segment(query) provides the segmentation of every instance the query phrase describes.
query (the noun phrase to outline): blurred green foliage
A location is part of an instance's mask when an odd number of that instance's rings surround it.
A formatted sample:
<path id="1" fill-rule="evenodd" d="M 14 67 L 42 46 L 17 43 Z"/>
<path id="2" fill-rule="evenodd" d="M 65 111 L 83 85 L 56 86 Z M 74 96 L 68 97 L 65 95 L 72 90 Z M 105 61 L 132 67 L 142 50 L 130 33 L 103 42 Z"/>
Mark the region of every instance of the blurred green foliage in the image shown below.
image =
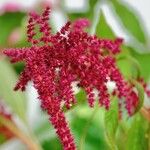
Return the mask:
<path id="1" fill-rule="evenodd" d="M 118 108 L 118 102 L 116 98 L 114 98 L 113 100 L 112 98 L 110 110 L 105 112 L 105 127 L 106 135 L 110 148 L 113 150 L 117 149 L 115 138 L 117 129 L 118 127 L 118 115 L 119 117 L 118 111 L 119 113 Z"/>
<path id="2" fill-rule="evenodd" d="M 19 12 L 10 13 L 8 12 L 9 13 L 4 13 L 4 14 L 0 16 L 0 35 L 1 33 L 0 38 L 0 47 L 5 46 L 7 46 L 7 41 L 10 34 L 15 28 L 20 27 L 22 20 L 25 15 L 25 13 Z"/>
<path id="3" fill-rule="evenodd" d="M 19 116 L 21 120 L 25 122 L 27 121 L 26 114 L 26 104 L 25 97 L 24 93 L 20 92 L 15 92 L 14 93 L 13 88 L 16 83 L 18 77 L 17 77 L 16 73 L 10 64 L 5 60 L 1 61 L 0 62 L 0 90 L 0 94 L 2 98 L 6 103 L 12 110 L 15 114 Z"/>
<path id="4" fill-rule="evenodd" d="M 146 122 L 139 114 L 135 116 L 130 128 L 128 131 L 128 136 L 127 141 L 126 150 L 148 150 L 148 143 L 147 139 L 148 140 L 145 136 L 146 130 Z"/>
<path id="5" fill-rule="evenodd" d="M 107 22 L 104 15 L 102 11 L 101 10 L 99 17 L 98 15 L 99 19 L 99 20 L 96 27 L 96 34 L 98 37 L 105 38 L 114 39 L 115 38 L 115 34 L 114 33 L 110 27 L 107 23 Z"/>
<path id="6" fill-rule="evenodd" d="M 116 12 L 116 13 L 121 21 L 121 22 L 126 29 L 127 29 L 129 33 L 139 40 L 140 42 L 145 43 L 146 43 L 147 39 L 146 41 L 146 36 L 144 32 L 141 20 L 139 20 L 137 15 L 130 6 L 121 1 L 117 0 L 110 0 L 110 1 L 113 5 L 114 9 Z"/>

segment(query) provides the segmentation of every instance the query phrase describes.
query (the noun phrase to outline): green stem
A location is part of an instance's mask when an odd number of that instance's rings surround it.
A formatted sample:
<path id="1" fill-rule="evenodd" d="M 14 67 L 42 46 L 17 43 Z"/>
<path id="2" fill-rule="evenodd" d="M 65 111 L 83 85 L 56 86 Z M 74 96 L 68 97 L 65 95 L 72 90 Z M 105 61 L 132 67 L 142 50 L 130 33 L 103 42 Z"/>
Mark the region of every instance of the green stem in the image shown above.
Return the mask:
<path id="1" fill-rule="evenodd" d="M 84 148 L 84 144 L 85 140 L 88 130 L 88 129 L 90 125 L 90 124 L 94 118 L 98 110 L 99 106 L 97 104 L 89 119 L 87 122 L 87 124 L 86 124 L 82 134 L 79 146 L 79 150 L 83 150 Z"/>

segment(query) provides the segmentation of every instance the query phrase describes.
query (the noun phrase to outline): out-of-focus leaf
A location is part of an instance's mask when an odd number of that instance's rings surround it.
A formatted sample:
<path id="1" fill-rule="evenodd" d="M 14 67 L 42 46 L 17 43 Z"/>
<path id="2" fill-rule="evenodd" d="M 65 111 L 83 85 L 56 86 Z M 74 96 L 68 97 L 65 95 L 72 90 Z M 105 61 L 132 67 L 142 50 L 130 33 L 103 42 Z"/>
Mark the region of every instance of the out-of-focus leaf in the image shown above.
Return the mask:
<path id="1" fill-rule="evenodd" d="M 77 100 L 77 103 L 84 103 L 82 102 L 86 101 L 87 97 L 86 99 L 86 94 L 84 90 L 81 89 L 75 96 Z"/>
<path id="2" fill-rule="evenodd" d="M 15 123 L 3 116 L 0 116 L 0 123 L 2 123 L 13 135 L 19 139 L 30 149 L 37 150 L 41 150 L 41 145 L 39 145 L 39 144 L 36 140 L 34 136 L 34 138 L 32 137 L 33 135 L 28 134 L 27 136 L 20 128 L 19 129 Z"/>
<path id="3" fill-rule="evenodd" d="M 131 51 L 134 58 L 139 62 L 141 70 L 141 76 L 144 77 L 147 81 L 149 79 L 150 75 L 150 66 L 149 68 L 150 60 L 150 54 L 149 53 L 145 54 L 140 54 L 134 51 Z"/>
<path id="4" fill-rule="evenodd" d="M 98 116 L 96 116 L 94 120 L 91 123 L 88 129 L 86 138 L 86 142 L 83 144 L 85 144 L 84 147 L 86 148 L 82 150 L 92 150 L 90 149 L 96 150 L 98 149 L 107 150 L 107 145 L 104 139 L 104 131 L 101 124 L 98 124 L 97 121 L 95 121 L 97 117 L 99 117 L 99 114 L 97 114 Z M 74 117 L 71 123 L 71 128 L 75 138 L 77 145 L 78 146 L 80 142 L 81 137 L 83 132 L 83 130 L 86 125 L 88 117 L 86 117 L 86 118 L 81 115 L 81 116 L 79 115 L 75 116 L 74 114 Z M 92 108 L 88 108 L 89 112 L 91 109 Z M 81 110 L 82 108 L 80 107 L 79 109 Z M 89 115 L 91 114 L 90 112 Z M 97 119 L 99 120 L 99 118 Z"/>
<path id="5" fill-rule="evenodd" d="M 120 66 L 120 70 L 123 70 L 124 68 L 123 74 L 124 74 L 129 77 L 132 77 L 130 76 L 137 78 L 141 76 L 141 70 L 139 62 L 133 57 L 129 55 L 120 55 L 120 57 L 118 57 L 117 62 Z M 128 66 L 124 66 L 122 65 L 124 64 L 120 63 L 120 61 L 123 62 L 121 61 L 125 62 L 126 65 L 128 64 Z M 129 69 L 129 72 L 126 71 Z"/>
<path id="6" fill-rule="evenodd" d="M 36 133 L 36 136 L 40 136 L 41 135 L 45 132 L 49 131 L 51 127 L 49 122 L 47 121 L 49 120 L 46 120 L 44 121 L 40 124 L 41 125 L 37 127 L 34 132 Z"/>
<path id="7" fill-rule="evenodd" d="M 24 121 L 26 120 L 26 104 L 25 97 L 23 93 L 18 91 L 19 92 L 15 92 L 14 93 L 13 88 L 15 85 L 17 80 L 17 76 L 13 69 L 12 68 L 7 61 L 1 60 L 0 63 L 0 95 L 1 99 L 3 99 L 10 107 L 13 111 L 15 113 Z"/>
<path id="8" fill-rule="evenodd" d="M 133 70 L 135 69 L 133 64 L 132 63 L 132 62 L 127 59 L 131 54 L 130 55 L 130 51 L 126 45 L 122 45 L 121 48 L 121 53 L 116 56 L 117 64 L 117 65 L 119 68 L 121 72 L 124 76 L 124 77 L 128 78 L 132 76 L 133 76 L 134 72 L 135 73 L 137 74 L 137 70 Z"/>
<path id="9" fill-rule="evenodd" d="M 146 43 L 146 37 L 143 30 L 141 22 L 137 16 L 130 7 L 121 1 L 117 0 L 110 0 L 112 3 L 116 12 L 123 24 L 126 29 L 135 37 L 141 42 L 144 43 Z"/>
<path id="10" fill-rule="evenodd" d="M 43 142 L 42 145 L 43 150 L 62 150 L 61 143 L 57 140 L 59 139 L 54 138 L 50 140 L 48 140 Z"/>
<path id="11" fill-rule="evenodd" d="M 4 14 L 0 16 L 0 44 L 1 46 L 5 46 L 7 42 L 7 39 L 9 35 L 12 31 L 14 29 L 17 27 L 19 27 L 23 18 L 25 15 L 24 13 L 19 12 L 16 12 L 12 13 L 4 13 Z"/>
<path id="12" fill-rule="evenodd" d="M 138 113 L 135 117 L 130 129 L 129 129 L 126 143 L 125 148 L 125 150 L 146 150 L 148 149 L 147 145 L 147 141 L 145 135 L 145 131 L 146 129 L 144 125 L 145 121 Z"/>
<path id="13" fill-rule="evenodd" d="M 16 63 L 12 65 L 14 68 L 17 74 L 19 74 L 23 71 L 24 65 L 24 63 L 20 62 L 18 63 Z"/>
<path id="14" fill-rule="evenodd" d="M 0 136 L 0 144 L 1 144 L 6 140 L 5 135 L 4 137 L 1 133 Z"/>
<path id="15" fill-rule="evenodd" d="M 99 19 L 98 23 L 96 27 L 96 35 L 102 38 L 107 38 L 114 39 L 115 37 L 115 36 L 112 30 L 107 23 L 107 22 L 103 13 L 101 12 L 100 11 Z"/>
<path id="16" fill-rule="evenodd" d="M 37 124 L 34 128 L 34 133 L 36 136 L 39 142 L 40 141 L 42 143 L 46 141 L 47 141 L 47 139 L 51 140 L 52 139 L 57 136 L 56 135 L 55 133 L 54 135 L 54 131 L 49 121 L 45 115 L 43 116 L 43 115 L 39 117 L 42 117 L 42 119 L 40 118 L 38 122 L 37 123 Z"/>
<path id="17" fill-rule="evenodd" d="M 117 147 L 115 141 L 116 133 L 118 126 L 118 102 L 116 98 L 115 98 L 111 101 L 111 103 L 112 101 L 111 106 L 109 110 L 105 112 L 105 127 L 107 140 L 109 145 L 112 150 L 117 150 Z"/>
<path id="18" fill-rule="evenodd" d="M 123 119 L 119 121 L 119 123 L 116 136 L 116 143 L 119 150 L 125 150 L 124 144 L 122 144 L 126 142 L 126 136 L 128 129 L 126 125 L 127 121 L 124 117 L 121 118 Z"/>

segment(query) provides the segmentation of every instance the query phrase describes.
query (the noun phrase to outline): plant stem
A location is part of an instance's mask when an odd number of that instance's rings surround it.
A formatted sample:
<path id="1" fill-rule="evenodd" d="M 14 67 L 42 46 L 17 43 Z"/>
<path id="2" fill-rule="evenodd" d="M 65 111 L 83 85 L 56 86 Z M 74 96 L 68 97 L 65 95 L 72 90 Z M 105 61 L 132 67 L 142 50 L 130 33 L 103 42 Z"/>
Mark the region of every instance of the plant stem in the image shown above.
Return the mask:
<path id="1" fill-rule="evenodd" d="M 36 142 L 29 136 L 28 136 L 24 133 L 18 128 L 17 127 L 14 123 L 5 118 L 1 116 L 0 117 L 0 122 L 9 130 L 19 139 L 28 147 L 28 150 L 42 150 L 41 146 Z"/>
<path id="2" fill-rule="evenodd" d="M 88 121 L 87 122 L 83 131 L 83 134 L 82 134 L 79 146 L 79 150 L 83 150 L 84 148 L 84 144 L 85 140 L 88 130 L 89 126 L 97 112 L 99 107 L 100 106 L 96 105 L 95 108 L 92 113 Z"/>

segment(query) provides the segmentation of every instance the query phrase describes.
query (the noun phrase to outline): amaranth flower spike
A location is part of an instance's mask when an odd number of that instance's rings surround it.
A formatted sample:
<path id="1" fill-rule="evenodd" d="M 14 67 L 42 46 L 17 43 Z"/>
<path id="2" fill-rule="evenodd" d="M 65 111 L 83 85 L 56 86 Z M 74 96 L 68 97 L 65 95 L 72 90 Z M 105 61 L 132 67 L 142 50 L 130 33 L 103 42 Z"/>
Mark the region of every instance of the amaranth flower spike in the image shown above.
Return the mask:
<path id="1" fill-rule="evenodd" d="M 69 109 L 71 105 L 76 102 L 71 85 L 75 81 L 79 82 L 79 85 L 86 91 L 89 104 L 93 108 L 95 100 L 95 94 L 93 90 L 98 90 L 99 104 L 109 110 L 110 100 L 110 96 L 106 85 L 109 80 L 114 81 L 116 84 L 117 89 L 112 93 L 118 96 L 121 101 L 125 102 L 127 111 L 128 111 L 129 115 L 133 114 L 138 102 L 138 94 L 133 89 L 133 85 L 125 81 L 116 64 L 115 55 L 120 52 L 120 46 L 122 42 L 122 39 L 111 40 L 98 38 L 98 37 L 90 35 L 83 30 L 90 25 L 89 21 L 86 19 L 79 19 L 72 23 L 69 22 L 58 32 L 55 35 L 51 33 L 51 29 L 48 22 L 49 20 L 49 16 L 50 8 L 46 8 L 42 15 L 39 15 L 35 13 L 30 13 L 29 22 L 27 28 L 28 41 L 33 45 L 31 47 L 25 48 L 8 49 L 3 52 L 10 57 L 12 62 L 24 61 L 26 65 L 15 88 L 15 90 L 21 89 L 23 92 L 28 81 L 33 81 L 34 85 L 38 92 L 42 108 L 46 110 L 50 118 L 50 120 L 55 129 L 58 136 L 65 150 L 75 150 L 76 148 L 73 137 L 71 133 L 63 112 L 64 104 Z M 35 26 L 39 25 L 39 32 L 43 35 L 39 38 L 36 38 Z M 120 100 L 117 104 L 121 105 Z"/>

